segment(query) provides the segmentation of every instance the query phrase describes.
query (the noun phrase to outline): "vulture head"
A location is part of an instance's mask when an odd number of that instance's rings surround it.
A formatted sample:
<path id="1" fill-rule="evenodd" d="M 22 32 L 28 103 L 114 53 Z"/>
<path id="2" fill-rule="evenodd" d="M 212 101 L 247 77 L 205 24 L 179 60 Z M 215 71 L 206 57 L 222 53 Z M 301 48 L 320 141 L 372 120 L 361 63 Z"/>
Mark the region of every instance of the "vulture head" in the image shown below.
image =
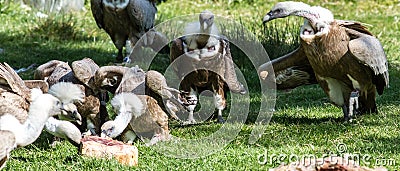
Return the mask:
<path id="1" fill-rule="evenodd" d="M 71 119 L 66 119 L 69 120 L 74 120 L 80 122 L 81 118 L 80 114 L 78 113 L 77 108 L 73 103 L 76 102 L 82 102 L 85 96 L 83 91 L 76 85 L 72 83 L 66 82 L 60 82 L 51 86 L 48 93 L 58 99 L 56 105 L 60 105 L 59 106 L 60 111 L 58 113 L 65 117 Z"/>
<path id="2" fill-rule="evenodd" d="M 275 5 L 263 18 L 263 23 L 265 23 L 278 18 L 284 18 L 288 16 L 293 16 L 291 15 L 303 17 L 305 20 L 306 30 L 301 30 L 301 34 L 309 35 L 311 31 L 317 35 L 326 34 L 329 30 L 328 28 L 330 23 L 334 21 L 334 18 L 332 12 L 325 8 L 317 6 L 311 6 L 307 4 L 300 2 L 287 1 L 285 2 L 280 2 Z M 302 31 L 306 31 L 305 33 Z"/>
<path id="3" fill-rule="evenodd" d="M 199 16 L 199 18 L 200 26 L 201 30 L 206 32 L 206 31 L 210 32 L 211 29 L 214 22 L 214 14 L 211 12 L 207 10 L 206 10 L 202 12 L 201 12 Z"/>
<path id="4" fill-rule="evenodd" d="M 119 94 L 118 94 L 112 99 L 111 104 L 117 116 L 116 116 L 115 120 L 111 120 L 104 123 L 101 127 L 102 132 L 101 135 L 103 137 L 109 137 L 114 138 L 120 135 L 125 129 L 128 125 L 132 118 L 132 117 L 136 118 L 142 115 L 144 108 L 144 106 L 140 99 L 134 94 L 132 93 L 121 93 Z"/>

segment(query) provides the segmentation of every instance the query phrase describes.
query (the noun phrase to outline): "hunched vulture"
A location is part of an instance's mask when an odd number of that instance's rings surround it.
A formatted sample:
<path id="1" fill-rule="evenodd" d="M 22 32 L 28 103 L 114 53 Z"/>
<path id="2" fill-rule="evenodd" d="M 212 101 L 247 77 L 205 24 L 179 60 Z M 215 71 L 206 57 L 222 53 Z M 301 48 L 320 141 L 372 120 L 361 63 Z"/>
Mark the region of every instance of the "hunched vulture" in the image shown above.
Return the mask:
<path id="1" fill-rule="evenodd" d="M 384 50 L 378 39 L 373 36 L 362 23 L 351 21 L 335 20 L 332 13 L 327 9 L 317 6 L 310 6 L 301 2 L 293 2 L 289 1 L 277 3 L 263 19 L 264 23 L 277 18 L 282 18 L 293 15 L 305 18 L 304 24 L 300 30 L 300 47 L 294 52 L 283 57 L 286 59 L 271 61 L 275 71 L 289 68 L 295 65 L 302 64 L 306 68 L 310 66 L 315 75 L 317 81 L 324 91 L 335 105 L 342 107 L 345 121 L 351 119 L 353 113 L 377 113 L 376 100 L 376 93 L 382 95 L 383 91 L 389 84 L 388 64 Z M 261 73 L 267 63 L 259 68 L 259 72 Z"/>

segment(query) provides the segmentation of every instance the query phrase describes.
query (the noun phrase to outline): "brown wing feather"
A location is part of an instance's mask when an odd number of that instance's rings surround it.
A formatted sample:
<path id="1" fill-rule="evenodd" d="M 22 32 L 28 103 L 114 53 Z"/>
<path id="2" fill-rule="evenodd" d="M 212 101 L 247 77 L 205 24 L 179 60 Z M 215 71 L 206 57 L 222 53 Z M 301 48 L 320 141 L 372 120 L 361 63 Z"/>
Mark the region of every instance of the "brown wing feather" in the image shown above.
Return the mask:
<path id="1" fill-rule="evenodd" d="M 263 78 L 269 83 L 272 82 L 276 82 L 276 88 L 280 90 L 291 89 L 304 85 L 316 84 L 318 83 L 316 79 L 314 71 L 311 66 L 304 52 L 302 45 L 300 45 L 297 49 L 281 57 L 275 59 L 268 63 L 264 64 L 259 67 L 259 73 L 265 70 L 267 70 L 272 66 L 275 73 L 275 77 L 274 79 L 270 73 L 267 78 Z"/>
<path id="2" fill-rule="evenodd" d="M 183 46 L 183 42 L 182 39 L 178 38 L 171 42 L 170 55 L 170 63 L 172 63 L 178 58 L 182 55 L 184 54 Z M 179 69 L 176 67 L 180 66 L 177 64 L 173 65 L 172 66 L 172 67 L 175 72 L 178 76 L 182 76 L 178 73 Z"/>
<path id="3" fill-rule="evenodd" d="M 384 88 L 388 86 L 389 82 L 388 64 L 385 53 L 382 46 L 379 41 L 379 40 L 372 36 L 361 33 L 350 29 L 345 30 L 350 34 L 358 37 L 349 42 L 349 49 L 352 54 L 362 63 L 370 68 L 374 72 L 375 76 L 373 79 L 373 82 L 377 87 L 378 94 L 382 94 Z"/>
<path id="4" fill-rule="evenodd" d="M 350 29 L 355 30 L 362 33 L 373 36 L 373 34 L 369 31 L 368 30 L 366 26 L 365 26 L 361 23 L 356 21 L 340 20 L 336 20 L 336 21 L 340 26 Z"/>
<path id="5" fill-rule="evenodd" d="M 4 64 L 0 64 L 0 79 L 4 79 L 8 85 L 12 90 L 12 91 L 25 99 L 27 100 L 25 101 L 29 101 L 30 97 L 30 89 L 27 87 L 25 85 L 23 81 L 19 76 L 14 70 L 14 69 L 10 67 L 7 63 L 2 63 Z M 0 81 L 3 82 L 5 81 Z"/>
<path id="6" fill-rule="evenodd" d="M 244 87 L 239 81 L 235 72 L 233 60 L 230 50 L 229 42 L 227 40 L 221 39 L 220 41 L 225 51 L 226 52 L 224 57 L 225 65 L 225 70 L 224 79 L 229 88 L 232 92 L 244 94 L 248 91 L 244 88 Z"/>

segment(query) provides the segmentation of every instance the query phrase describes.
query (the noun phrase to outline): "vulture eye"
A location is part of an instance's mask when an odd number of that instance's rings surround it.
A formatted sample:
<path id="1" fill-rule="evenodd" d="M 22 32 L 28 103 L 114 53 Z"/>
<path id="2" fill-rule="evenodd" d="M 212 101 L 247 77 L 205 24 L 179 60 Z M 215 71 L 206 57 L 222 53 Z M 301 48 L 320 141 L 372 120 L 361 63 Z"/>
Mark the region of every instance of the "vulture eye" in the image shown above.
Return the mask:
<path id="1" fill-rule="evenodd" d="M 215 50 L 215 46 L 212 46 L 207 48 L 209 52 L 210 51 L 214 51 Z"/>
<path id="2" fill-rule="evenodd" d="M 282 9 L 277 9 L 273 12 L 276 14 L 278 14 L 282 12 Z"/>

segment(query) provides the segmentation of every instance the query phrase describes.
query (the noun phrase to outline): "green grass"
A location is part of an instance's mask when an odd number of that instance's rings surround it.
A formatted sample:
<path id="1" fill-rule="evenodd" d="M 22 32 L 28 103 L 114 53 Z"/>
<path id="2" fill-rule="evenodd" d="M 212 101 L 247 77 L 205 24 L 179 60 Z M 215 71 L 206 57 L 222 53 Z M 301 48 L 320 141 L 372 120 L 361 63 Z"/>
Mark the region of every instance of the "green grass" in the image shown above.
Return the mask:
<path id="1" fill-rule="evenodd" d="M 51 138 L 46 132 L 32 145 L 14 150 L 5 170 L 126 170 L 130 169 L 151 170 L 264 170 L 280 165 L 278 161 L 259 164 L 260 157 L 267 152 L 269 157 L 280 154 L 288 156 L 292 154 L 300 156 L 310 154 L 321 156 L 326 153 L 336 153 L 339 144 L 346 144 L 347 152 L 370 158 L 368 166 L 374 167 L 376 161 L 393 159 L 396 163 L 386 166 L 390 170 L 400 169 L 400 109 L 399 105 L 400 67 L 400 2 L 395 0 L 373 1 L 329 0 L 319 1 L 307 0 L 307 4 L 320 5 L 329 9 L 340 19 L 354 20 L 369 24 L 370 31 L 380 39 L 388 58 L 390 74 L 390 87 L 377 100 L 380 113 L 361 116 L 351 123 L 343 123 L 341 109 L 331 105 L 322 90 L 317 85 L 298 88 L 288 92 L 277 92 L 276 110 L 262 137 L 254 144 L 249 144 L 248 140 L 254 125 L 260 106 L 260 88 L 255 71 L 244 54 L 238 49 L 232 48 L 235 60 L 246 77 L 246 81 L 250 88 L 250 110 L 249 115 L 238 136 L 222 150 L 208 156 L 195 159 L 183 159 L 168 157 L 153 148 L 144 146 L 143 142 L 134 142 L 139 150 L 139 167 L 130 168 L 111 161 L 88 158 L 78 155 L 77 149 L 64 140 L 53 148 L 50 144 Z M 117 51 L 106 33 L 98 28 L 93 18 L 88 4 L 86 4 L 87 11 L 68 15 L 53 15 L 46 19 L 35 18 L 36 11 L 26 11 L 14 3 L 6 4 L 0 0 L 0 48 L 5 50 L 0 55 L 0 61 L 8 63 L 15 68 L 26 67 L 33 63 L 41 64 L 53 59 L 71 62 L 88 56 L 100 65 L 112 64 Z M 237 21 L 254 34 L 256 39 L 260 40 L 272 59 L 293 50 L 298 44 L 298 29 L 302 21 L 294 17 L 273 21 L 264 28 L 261 23 L 262 18 L 277 1 L 214 0 L 200 1 L 169 0 L 158 5 L 157 24 L 177 16 L 192 14 L 208 9 L 219 15 L 228 17 Z M 204 137 L 219 129 L 221 125 L 210 122 L 193 126 L 180 127 L 173 120 L 170 125 L 172 134 L 182 138 Z M 169 57 L 165 55 L 159 55 L 150 67 L 162 71 Z M 27 72 L 20 75 L 25 79 L 33 78 L 32 72 Z M 178 150 L 182 147 L 172 147 Z M 287 162 L 287 157 L 281 160 Z"/>

